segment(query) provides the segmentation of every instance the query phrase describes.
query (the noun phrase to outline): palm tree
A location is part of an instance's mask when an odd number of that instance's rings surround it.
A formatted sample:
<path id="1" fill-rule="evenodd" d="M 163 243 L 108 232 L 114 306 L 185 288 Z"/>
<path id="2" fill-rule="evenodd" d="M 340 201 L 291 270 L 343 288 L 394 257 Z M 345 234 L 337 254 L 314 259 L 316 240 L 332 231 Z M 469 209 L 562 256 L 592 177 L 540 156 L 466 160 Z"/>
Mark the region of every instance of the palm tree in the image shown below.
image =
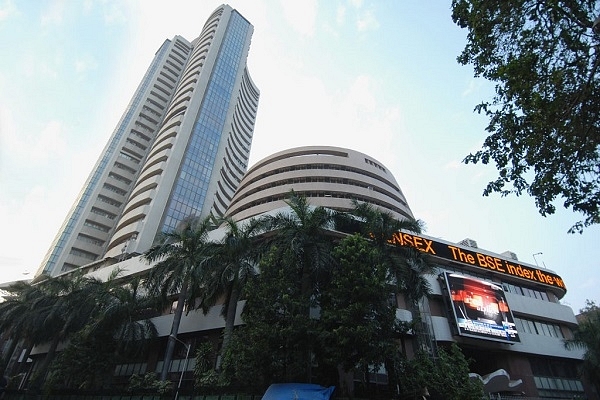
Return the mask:
<path id="1" fill-rule="evenodd" d="M 305 196 L 297 195 L 292 191 L 286 203 L 290 208 L 290 212 L 282 211 L 273 216 L 267 216 L 264 221 L 266 229 L 275 231 L 275 235 L 271 237 L 270 244 L 275 246 L 282 253 L 290 257 L 294 267 L 298 269 L 301 280 L 301 292 L 306 295 L 310 295 L 313 290 L 318 290 L 319 278 L 326 268 L 332 261 L 331 253 L 332 245 L 331 237 L 325 232 L 333 228 L 334 215 L 332 211 L 321 206 L 312 207 Z"/>
<path id="2" fill-rule="evenodd" d="M 42 325 L 45 329 L 45 333 L 50 339 L 50 347 L 36 372 L 33 382 L 33 387 L 39 387 L 45 378 L 49 367 L 55 356 L 58 345 L 62 342 L 66 342 L 70 336 L 82 330 L 98 311 L 97 294 L 103 285 L 100 280 L 79 274 L 72 276 L 50 278 L 40 283 L 41 288 L 47 293 L 49 301 L 38 310 L 38 314 L 44 318 Z"/>
<path id="3" fill-rule="evenodd" d="M 98 281 L 90 279 L 88 283 L 96 289 L 88 293 L 95 293 L 93 298 L 95 305 L 87 324 L 71 337 L 68 345 L 52 364 L 46 386 L 89 388 L 99 387 L 103 382 L 109 382 L 115 365 L 122 355 L 133 356 L 139 352 L 148 339 L 156 337 L 156 328 L 149 318 L 156 314 L 154 303 L 139 288 L 140 278 L 124 279 L 120 277 L 121 270 L 115 269 L 107 280 L 97 285 Z"/>
<path id="4" fill-rule="evenodd" d="M 45 278 L 32 284 L 20 282 L 9 288 L 4 302 L 0 304 L 0 329 L 8 333 L 8 336 L 14 340 L 22 340 L 27 350 L 23 359 L 26 360 L 32 347 L 38 345 L 49 343 L 49 350 L 37 368 L 34 386 L 40 386 L 45 377 L 49 366 L 53 359 L 59 343 L 67 341 L 72 334 L 81 330 L 94 315 L 97 305 L 94 294 L 100 286 L 100 281 L 85 277 L 80 274 L 67 277 Z"/>
<path id="5" fill-rule="evenodd" d="M 203 286 L 204 274 L 204 267 L 210 257 L 212 247 L 208 239 L 208 232 L 214 228 L 213 218 L 210 216 L 203 219 L 197 218 L 189 218 L 183 221 L 180 227 L 174 231 L 161 234 L 157 244 L 150 249 L 144 254 L 144 258 L 150 263 L 157 262 L 151 269 L 146 284 L 151 293 L 157 294 L 165 301 L 177 293 L 177 303 L 169 336 L 160 378 L 162 381 L 166 380 L 175 346 L 180 323 L 185 308 L 189 310 L 194 307 L 194 297 L 189 296 L 198 292 L 194 288 Z"/>
<path id="6" fill-rule="evenodd" d="M 12 348 L 6 354 L 2 368 L 8 372 L 7 368 L 12 354 L 18 341 L 22 342 L 26 350 L 22 365 L 26 361 L 33 346 L 46 342 L 48 338 L 47 333 L 43 325 L 43 310 L 45 310 L 47 302 L 52 301 L 39 285 L 33 285 L 29 283 L 22 282 L 18 282 L 5 289 L 7 293 L 3 296 L 5 301 L 0 304 L 0 331 L 4 332 L 5 336 L 11 339 L 13 344 Z M 21 367 L 17 368 L 16 374 L 24 368 Z"/>
<path id="7" fill-rule="evenodd" d="M 221 314 L 225 319 L 225 327 L 223 333 L 223 340 L 217 369 L 227 350 L 234 327 L 238 304 L 245 286 L 249 279 L 256 275 L 258 258 L 261 252 L 257 237 L 264 229 L 264 225 L 261 221 L 252 219 L 245 223 L 239 224 L 230 217 L 220 218 L 221 226 L 225 226 L 227 230 L 224 237 L 214 248 L 214 256 L 206 273 L 205 287 L 203 289 L 204 293 L 198 293 L 195 297 L 202 298 L 201 305 L 206 314 L 209 308 L 224 298 Z"/>
<path id="8" fill-rule="evenodd" d="M 117 351 L 124 353 L 136 353 L 139 349 L 139 345 L 145 341 L 157 336 L 157 330 L 150 318 L 156 315 L 157 302 L 155 298 L 148 296 L 141 288 L 141 280 L 138 276 L 124 280 L 119 278 L 123 270 L 115 269 L 104 283 L 97 301 L 101 308 L 95 319 L 86 327 L 86 335 L 93 336 L 98 334 L 109 335 L 117 344 Z"/>
<path id="9" fill-rule="evenodd" d="M 424 275 L 432 272 L 432 267 L 418 250 L 412 247 L 401 247 L 389 245 L 389 241 L 394 233 L 405 231 L 420 233 L 423 225 L 421 221 L 410 219 L 397 220 L 390 213 L 377 209 L 372 204 L 354 202 L 354 209 L 351 213 L 363 221 L 360 225 L 361 233 L 372 240 L 372 242 L 379 251 L 382 261 L 388 268 L 391 279 L 395 284 L 399 292 L 404 293 L 409 304 L 413 308 L 420 299 L 430 293 L 431 289 Z"/>
<path id="10" fill-rule="evenodd" d="M 298 365 L 304 365 L 308 383 L 312 381 L 311 360 L 315 340 L 311 320 L 311 308 L 318 306 L 318 297 L 320 288 L 329 275 L 329 266 L 333 263 L 332 250 L 334 242 L 330 232 L 334 225 L 334 212 L 321 206 L 312 207 L 304 196 L 296 195 L 292 190 L 290 198 L 285 202 L 291 210 L 280 212 L 273 216 L 268 216 L 264 219 L 265 227 L 273 231 L 273 235 L 267 239 L 271 249 L 275 249 L 277 259 L 294 270 L 289 271 L 299 277 L 299 286 L 300 304 L 304 304 L 306 308 L 297 310 L 298 317 L 307 319 L 307 329 L 297 346 L 302 349 L 301 354 L 302 359 Z"/>
<path id="11" fill-rule="evenodd" d="M 107 338 L 112 338 L 123 348 L 134 343 L 136 339 L 149 337 L 155 334 L 155 328 L 147 319 L 143 320 L 140 310 L 147 310 L 150 305 L 139 302 L 138 283 L 125 284 L 116 280 L 118 274 L 116 271 L 107 282 L 78 274 L 67 277 L 49 278 L 34 284 L 20 282 L 10 287 L 3 303 L 0 303 L 0 330 L 7 332 L 14 342 L 22 340 L 25 344 L 27 350 L 23 360 L 26 360 L 33 346 L 50 343 L 49 350 L 37 369 L 33 385 L 37 387 L 41 385 L 54 358 L 58 344 L 67 341 L 77 334 L 79 338 L 91 337 L 100 334 Z"/>
<path id="12" fill-rule="evenodd" d="M 411 314 L 412 325 L 417 335 L 417 339 L 435 355 L 434 343 L 425 339 L 429 334 L 428 327 L 423 325 L 419 308 L 419 302 L 431 293 L 431 287 L 425 275 L 432 273 L 434 268 L 427 260 L 422 253 L 413 247 L 401 247 L 388 244 L 393 234 L 402 231 L 421 233 L 423 223 L 419 220 L 409 219 L 397 220 L 388 212 L 382 211 L 367 203 L 359 203 L 355 201 L 353 213 L 361 222 L 360 228 L 363 235 L 370 238 L 380 254 L 381 262 L 387 267 L 390 281 L 393 282 L 397 293 L 403 294 Z"/>

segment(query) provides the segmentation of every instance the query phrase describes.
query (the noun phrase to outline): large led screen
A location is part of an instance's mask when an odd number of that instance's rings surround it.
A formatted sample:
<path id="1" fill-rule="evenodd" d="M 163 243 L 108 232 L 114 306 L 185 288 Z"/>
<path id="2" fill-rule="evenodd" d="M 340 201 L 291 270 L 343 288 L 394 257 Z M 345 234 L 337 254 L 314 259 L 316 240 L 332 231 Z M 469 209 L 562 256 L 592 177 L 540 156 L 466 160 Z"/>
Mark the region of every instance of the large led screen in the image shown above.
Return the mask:
<path id="1" fill-rule="evenodd" d="M 520 342 L 512 314 L 506 300 L 503 289 L 499 286 L 492 283 L 456 274 L 445 272 L 445 278 L 452 307 L 458 330 L 460 335 L 511 343 Z"/>

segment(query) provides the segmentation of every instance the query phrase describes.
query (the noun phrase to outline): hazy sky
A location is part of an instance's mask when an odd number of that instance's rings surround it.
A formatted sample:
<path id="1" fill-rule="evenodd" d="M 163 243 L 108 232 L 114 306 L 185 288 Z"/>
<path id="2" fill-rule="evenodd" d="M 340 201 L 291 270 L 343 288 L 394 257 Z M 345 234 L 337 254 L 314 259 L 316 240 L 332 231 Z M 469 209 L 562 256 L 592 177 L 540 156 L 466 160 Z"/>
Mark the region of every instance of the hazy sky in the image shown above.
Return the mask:
<path id="1" fill-rule="evenodd" d="M 584 306 L 585 299 L 600 300 L 597 294 L 600 283 L 600 227 L 589 229 L 582 235 L 568 235 L 567 230 L 580 216 L 560 209 L 556 216 L 540 217 L 530 197 L 481 197 L 485 184 L 495 177 L 493 168 L 460 164 L 465 155 L 480 148 L 485 136 L 486 118 L 472 112 L 475 105 L 493 95 L 493 85 L 473 78 L 472 68 L 458 65 L 456 58 L 464 46 L 466 33 L 451 22 L 450 1 L 310 1 L 242 0 L 228 2 L 255 26 L 248 63 L 251 76 L 261 92 L 250 165 L 276 151 L 303 145 L 334 145 L 362 151 L 383 163 L 395 175 L 416 217 L 425 221 L 428 235 L 456 242 L 468 237 L 476 240 L 480 248 L 499 253 L 508 250 L 515 252 L 522 262 L 549 268 L 562 276 L 569 290 L 563 301 L 576 311 Z M 162 41 L 180 35 L 191 41 L 198 36 L 206 19 L 221 1 L 0 1 L 0 221 L 2 229 L 0 244 L 0 283 L 33 275 Z"/>

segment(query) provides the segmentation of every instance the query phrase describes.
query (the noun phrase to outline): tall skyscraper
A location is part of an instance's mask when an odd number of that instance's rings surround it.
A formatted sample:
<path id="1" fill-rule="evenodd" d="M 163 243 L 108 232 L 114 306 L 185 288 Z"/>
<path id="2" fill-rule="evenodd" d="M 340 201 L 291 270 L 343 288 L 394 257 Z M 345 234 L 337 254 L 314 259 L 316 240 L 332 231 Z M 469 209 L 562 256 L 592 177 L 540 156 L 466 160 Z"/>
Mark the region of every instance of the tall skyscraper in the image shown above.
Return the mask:
<path id="1" fill-rule="evenodd" d="M 180 221 L 189 216 L 223 215 L 247 168 L 260 92 L 250 78 L 246 64 L 253 28 L 247 20 L 231 7 L 224 5 L 216 9 L 206 22 L 199 37 L 190 42 L 179 36 L 165 41 L 158 51 L 50 248 L 36 274 L 56 275 L 107 257 L 118 257 L 127 253 L 144 253 L 153 243 L 158 233 L 174 229 Z"/>

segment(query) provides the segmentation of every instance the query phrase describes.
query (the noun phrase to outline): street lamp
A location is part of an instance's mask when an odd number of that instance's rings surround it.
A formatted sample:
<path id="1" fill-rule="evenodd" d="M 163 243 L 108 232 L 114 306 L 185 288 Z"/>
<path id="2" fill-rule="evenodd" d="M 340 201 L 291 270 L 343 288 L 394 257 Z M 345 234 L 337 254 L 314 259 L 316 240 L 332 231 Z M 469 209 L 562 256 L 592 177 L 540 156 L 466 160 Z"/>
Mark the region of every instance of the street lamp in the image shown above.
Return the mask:
<path id="1" fill-rule="evenodd" d="M 533 254 L 534 262 L 535 260 L 536 266 L 540 267 L 539 266 L 539 265 L 536 258 L 536 255 L 540 255 L 544 254 L 542 252 L 538 252 L 538 253 Z"/>
<path id="2" fill-rule="evenodd" d="M 183 377 L 184 374 L 187 369 L 191 345 L 182 341 L 172 334 L 170 334 L 170 337 L 176 341 L 182 344 L 186 347 L 186 355 L 185 359 L 184 366 L 181 372 L 175 395 L 174 400 L 177 400 Z"/>

